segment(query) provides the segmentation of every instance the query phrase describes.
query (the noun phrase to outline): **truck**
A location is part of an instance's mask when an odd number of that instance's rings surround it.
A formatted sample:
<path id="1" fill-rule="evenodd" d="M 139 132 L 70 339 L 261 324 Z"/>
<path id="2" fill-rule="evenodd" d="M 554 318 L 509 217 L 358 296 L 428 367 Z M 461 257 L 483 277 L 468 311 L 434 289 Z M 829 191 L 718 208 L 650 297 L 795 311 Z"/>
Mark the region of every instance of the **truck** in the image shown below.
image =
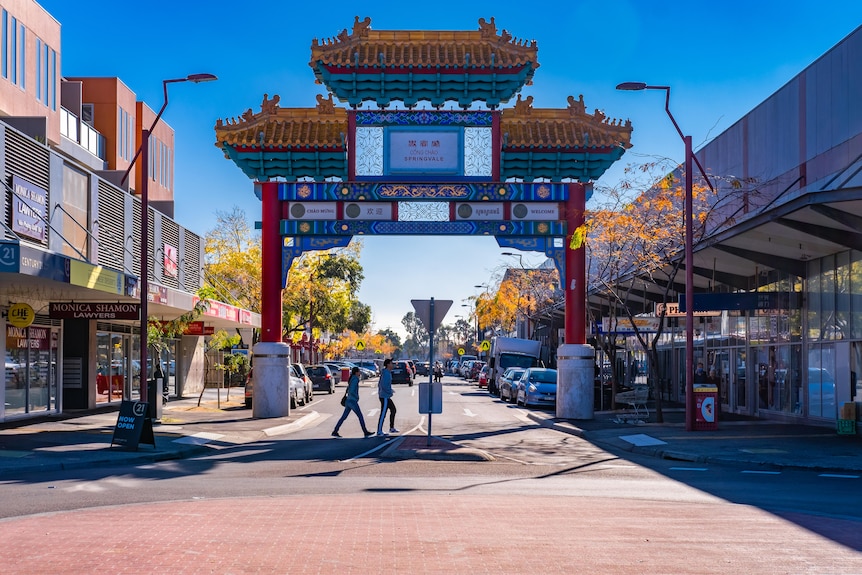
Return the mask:
<path id="1" fill-rule="evenodd" d="M 493 338 L 491 344 L 490 356 L 488 362 L 489 367 L 488 382 L 489 393 L 495 395 L 499 393 L 499 379 L 509 367 L 520 367 L 525 368 L 543 366 L 540 359 L 541 349 L 541 342 L 533 340 L 498 336 Z"/>

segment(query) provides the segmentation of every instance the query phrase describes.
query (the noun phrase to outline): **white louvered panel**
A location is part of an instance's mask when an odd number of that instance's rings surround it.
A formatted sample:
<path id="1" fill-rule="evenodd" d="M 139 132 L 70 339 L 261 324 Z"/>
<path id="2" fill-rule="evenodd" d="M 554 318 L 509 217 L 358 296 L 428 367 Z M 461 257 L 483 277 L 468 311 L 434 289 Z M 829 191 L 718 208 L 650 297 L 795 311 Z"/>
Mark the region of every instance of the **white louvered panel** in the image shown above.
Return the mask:
<path id="1" fill-rule="evenodd" d="M 98 252 L 98 264 L 120 270 L 124 270 L 124 250 L 131 246 L 131 242 L 127 245 L 125 240 L 127 236 L 124 226 L 124 203 L 125 195 L 123 191 L 112 186 L 100 179 L 98 185 L 98 229 L 99 233 Z"/>

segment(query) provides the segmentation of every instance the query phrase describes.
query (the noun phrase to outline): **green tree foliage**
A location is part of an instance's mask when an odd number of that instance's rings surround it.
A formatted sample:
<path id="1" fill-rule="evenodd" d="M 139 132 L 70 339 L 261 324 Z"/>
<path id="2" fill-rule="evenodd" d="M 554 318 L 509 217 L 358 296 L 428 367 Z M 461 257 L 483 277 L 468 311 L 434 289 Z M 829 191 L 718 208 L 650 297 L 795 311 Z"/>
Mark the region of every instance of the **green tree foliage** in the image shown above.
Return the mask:
<path id="1" fill-rule="evenodd" d="M 295 334 L 304 332 L 310 324 L 316 338 L 323 332 L 340 333 L 349 329 L 359 333 L 364 332 L 370 323 L 371 311 L 368 306 L 359 302 L 356 296 L 364 276 L 358 257 L 361 245 L 351 246 L 325 252 L 309 252 L 296 259 L 290 269 L 286 289 L 283 295 L 283 320 L 286 333 Z"/>
<path id="2" fill-rule="evenodd" d="M 410 357 L 424 357 L 428 355 L 429 333 L 420 319 L 413 311 L 406 313 L 402 320 L 402 324 L 407 332 L 408 336 L 403 347 L 404 354 Z"/>
<path id="3" fill-rule="evenodd" d="M 244 211 L 235 205 L 231 211 L 215 211 L 217 226 L 208 232 L 205 238 L 205 255 L 204 270 L 206 284 L 212 289 L 215 299 L 246 309 L 260 313 L 261 285 L 260 272 L 262 265 L 260 236 L 251 229 Z"/>

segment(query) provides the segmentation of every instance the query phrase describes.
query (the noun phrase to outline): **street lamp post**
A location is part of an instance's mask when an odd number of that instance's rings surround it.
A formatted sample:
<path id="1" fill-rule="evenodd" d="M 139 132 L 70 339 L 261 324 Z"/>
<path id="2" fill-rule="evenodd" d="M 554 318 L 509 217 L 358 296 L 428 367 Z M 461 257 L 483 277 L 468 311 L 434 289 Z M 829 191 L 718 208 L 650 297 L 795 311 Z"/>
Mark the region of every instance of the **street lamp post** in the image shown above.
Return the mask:
<path id="1" fill-rule="evenodd" d="M 635 91 L 646 90 L 664 90 L 666 95 L 665 110 L 667 114 L 684 143 L 685 149 L 685 199 L 684 212 L 685 228 L 684 249 L 685 271 L 685 302 L 686 306 L 685 317 L 686 323 L 685 364 L 685 391 L 686 397 L 685 406 L 685 429 L 691 432 L 694 428 L 695 402 L 693 389 L 694 369 L 694 359 L 693 290 L 693 193 L 692 162 L 696 163 L 708 185 L 712 188 L 709 179 L 699 161 L 693 153 L 691 136 L 685 136 L 676 121 L 669 108 L 670 86 L 654 86 L 639 82 L 626 82 L 615 86 L 619 90 Z"/>
<path id="2" fill-rule="evenodd" d="M 157 114 L 155 119 L 148 130 L 142 130 L 141 139 L 141 144 L 126 171 L 121 181 L 121 185 L 126 182 L 131 170 L 139 156 L 141 157 L 141 180 L 140 193 L 141 215 L 140 272 L 138 289 L 140 298 L 140 367 L 141 373 L 140 392 L 142 401 L 148 401 L 148 381 L 147 377 L 148 347 L 148 247 L 149 224 L 148 203 L 149 139 L 152 132 L 157 125 L 168 103 L 168 84 L 172 83 L 187 82 L 198 83 L 218 80 L 215 75 L 203 73 L 204 74 L 192 74 L 184 78 L 171 79 L 163 80 L 164 103 Z M 148 410 L 151 415 L 156 413 L 156 408 L 153 404 Z M 157 390 L 156 399 L 159 395 Z"/>

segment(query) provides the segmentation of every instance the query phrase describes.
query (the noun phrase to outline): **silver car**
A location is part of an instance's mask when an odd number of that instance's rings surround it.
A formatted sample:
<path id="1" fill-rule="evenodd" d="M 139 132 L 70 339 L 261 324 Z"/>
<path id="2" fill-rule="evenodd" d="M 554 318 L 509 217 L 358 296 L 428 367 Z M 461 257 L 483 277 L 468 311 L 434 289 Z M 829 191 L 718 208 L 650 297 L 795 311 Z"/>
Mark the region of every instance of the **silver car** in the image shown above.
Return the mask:
<path id="1" fill-rule="evenodd" d="M 516 403 L 522 404 L 526 407 L 530 405 L 543 406 L 553 406 L 556 402 L 557 378 L 557 370 L 546 368 L 528 368 L 521 377 L 518 383 L 518 387 Z"/>
<path id="2" fill-rule="evenodd" d="M 518 383 L 525 369 L 523 368 L 512 367 L 514 368 L 509 368 L 503 373 L 498 382 L 498 387 L 501 400 L 514 403 L 517 398 Z"/>

